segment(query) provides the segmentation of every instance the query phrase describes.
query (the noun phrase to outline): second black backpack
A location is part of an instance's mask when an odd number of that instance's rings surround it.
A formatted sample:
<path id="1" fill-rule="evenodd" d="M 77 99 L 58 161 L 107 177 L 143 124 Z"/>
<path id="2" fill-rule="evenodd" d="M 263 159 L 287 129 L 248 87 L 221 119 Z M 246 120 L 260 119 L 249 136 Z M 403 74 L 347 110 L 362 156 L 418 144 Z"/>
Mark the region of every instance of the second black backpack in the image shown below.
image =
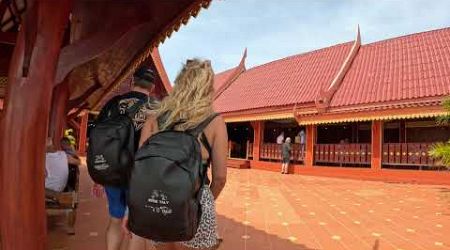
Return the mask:
<path id="1" fill-rule="evenodd" d="M 146 100 L 140 100 L 124 113 L 117 112 L 114 116 L 96 121 L 93 128 L 91 128 L 89 135 L 89 143 L 87 157 L 87 163 L 88 171 L 92 179 L 97 183 L 106 186 L 126 187 L 128 184 L 130 171 L 134 163 L 135 143 L 135 130 L 132 118 L 139 110 Z"/>
<path id="2" fill-rule="evenodd" d="M 195 129 L 183 132 L 172 130 L 163 131 L 151 136 L 137 152 L 135 158 L 135 163 L 131 175 L 128 200 L 129 212 L 129 229 L 137 235 L 156 241 L 165 242 L 186 241 L 192 239 L 195 235 L 200 221 L 201 209 L 199 199 L 199 190 L 206 180 L 206 168 L 203 168 L 201 150 L 201 146 L 198 139 L 203 130 L 217 115 L 215 114 L 203 122 Z"/>

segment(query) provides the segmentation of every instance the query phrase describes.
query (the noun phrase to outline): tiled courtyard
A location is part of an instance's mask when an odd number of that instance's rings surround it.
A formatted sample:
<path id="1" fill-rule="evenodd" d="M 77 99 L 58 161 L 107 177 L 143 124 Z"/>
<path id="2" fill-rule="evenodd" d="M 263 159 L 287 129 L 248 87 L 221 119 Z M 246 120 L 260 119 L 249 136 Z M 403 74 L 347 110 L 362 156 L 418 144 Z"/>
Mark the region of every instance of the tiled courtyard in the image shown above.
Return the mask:
<path id="1" fill-rule="evenodd" d="M 219 231 L 224 240 L 221 250 L 279 250 L 302 249 L 328 249 L 332 250 L 347 249 L 384 249 L 405 250 L 422 249 L 426 250 L 439 249 L 450 249 L 450 190 L 446 187 L 362 181 L 294 175 L 283 175 L 272 172 L 256 170 L 243 170 L 229 169 L 228 183 L 217 203 L 217 208 L 219 223 Z M 73 250 L 104 249 L 104 232 L 107 219 L 106 200 L 93 198 L 90 193 L 91 183 L 83 167 L 79 210 L 75 236 L 65 236 L 62 230 L 61 219 L 52 215 L 49 220 L 51 249 L 69 249 Z"/>

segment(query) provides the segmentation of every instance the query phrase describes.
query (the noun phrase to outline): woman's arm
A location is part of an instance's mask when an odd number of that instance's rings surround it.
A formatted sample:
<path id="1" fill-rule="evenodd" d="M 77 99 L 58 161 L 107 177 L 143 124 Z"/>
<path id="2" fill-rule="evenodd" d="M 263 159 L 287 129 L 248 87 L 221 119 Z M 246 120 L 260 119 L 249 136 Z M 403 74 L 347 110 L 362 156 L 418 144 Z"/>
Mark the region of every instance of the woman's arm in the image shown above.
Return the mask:
<path id="1" fill-rule="evenodd" d="M 70 155 L 66 154 L 67 155 L 68 163 L 70 164 L 77 165 L 81 165 L 81 161 L 78 159 Z"/>
<path id="2" fill-rule="evenodd" d="M 213 125 L 214 132 L 212 148 L 212 182 L 210 187 L 212 192 L 216 200 L 224 187 L 226 182 L 227 172 L 227 167 L 228 139 L 226 126 L 223 118 L 219 117 L 214 120 Z"/>
<path id="3" fill-rule="evenodd" d="M 153 134 L 158 132 L 158 129 L 156 116 L 152 115 L 150 116 L 149 116 L 145 122 L 143 127 L 141 131 L 141 134 L 139 143 L 139 147 L 141 147 L 146 140 Z"/>

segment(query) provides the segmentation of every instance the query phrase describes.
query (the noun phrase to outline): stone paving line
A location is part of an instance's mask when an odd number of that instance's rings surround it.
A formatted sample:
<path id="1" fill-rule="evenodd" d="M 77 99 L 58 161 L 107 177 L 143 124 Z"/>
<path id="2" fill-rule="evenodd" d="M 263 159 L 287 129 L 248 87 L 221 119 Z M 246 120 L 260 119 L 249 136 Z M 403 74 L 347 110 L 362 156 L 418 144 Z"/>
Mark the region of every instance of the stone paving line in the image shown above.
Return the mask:
<path id="1" fill-rule="evenodd" d="M 228 182 L 216 204 L 218 215 L 218 232 L 224 240 L 220 250 L 289 250 L 294 249 L 369 250 L 437 250 L 450 249 L 450 189 L 446 187 L 425 185 L 388 183 L 296 175 L 282 175 L 278 173 L 252 169 L 246 170 L 229 169 Z M 92 183 L 87 175 L 86 169 L 82 167 L 81 176 L 80 200 L 75 236 L 67 236 L 64 232 L 64 216 L 49 216 L 49 249 L 88 250 L 105 249 L 104 237 L 107 220 L 107 209 L 106 200 L 92 197 L 90 191 Z"/>

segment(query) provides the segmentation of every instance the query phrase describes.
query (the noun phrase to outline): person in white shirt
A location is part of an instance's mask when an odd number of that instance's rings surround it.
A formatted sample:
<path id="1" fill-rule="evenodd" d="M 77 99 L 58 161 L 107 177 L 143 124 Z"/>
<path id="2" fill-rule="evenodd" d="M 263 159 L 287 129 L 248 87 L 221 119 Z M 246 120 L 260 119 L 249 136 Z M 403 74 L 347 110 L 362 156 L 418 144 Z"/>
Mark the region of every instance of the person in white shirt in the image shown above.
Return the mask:
<path id="1" fill-rule="evenodd" d="M 303 145 L 304 143 L 305 145 L 305 132 L 306 131 L 302 130 L 298 133 L 299 139 L 300 137 L 300 141 L 299 143 Z"/>
<path id="2" fill-rule="evenodd" d="M 66 188 L 69 172 L 69 164 L 79 165 L 80 161 L 68 155 L 64 151 L 60 151 L 56 149 L 51 138 L 47 138 L 46 143 L 46 159 L 45 166 L 46 164 L 45 175 L 45 188 L 57 192 L 61 192 Z"/>
<path id="3" fill-rule="evenodd" d="M 276 143 L 280 145 L 283 144 L 284 140 L 284 132 L 280 132 L 282 133 L 276 138 Z"/>

